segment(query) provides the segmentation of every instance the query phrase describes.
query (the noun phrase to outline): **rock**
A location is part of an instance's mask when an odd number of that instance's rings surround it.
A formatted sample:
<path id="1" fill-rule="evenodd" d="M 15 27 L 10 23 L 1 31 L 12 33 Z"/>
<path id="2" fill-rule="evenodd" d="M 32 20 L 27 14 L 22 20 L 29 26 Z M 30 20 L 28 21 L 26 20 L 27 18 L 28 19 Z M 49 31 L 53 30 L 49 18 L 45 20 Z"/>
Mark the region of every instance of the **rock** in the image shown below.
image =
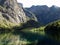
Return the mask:
<path id="1" fill-rule="evenodd" d="M 26 9 L 24 9 L 24 11 L 27 17 L 28 21 L 31 20 L 37 21 L 38 22 L 37 18 L 34 13 L 31 12 Z"/>
<path id="2" fill-rule="evenodd" d="M 23 23 L 27 21 L 26 18 L 26 16 L 22 8 L 22 7 L 19 6 L 17 2 L 17 0 L 0 0 L 0 11 L 1 15 L 0 16 L 1 16 L 8 21 L 14 23 Z"/>

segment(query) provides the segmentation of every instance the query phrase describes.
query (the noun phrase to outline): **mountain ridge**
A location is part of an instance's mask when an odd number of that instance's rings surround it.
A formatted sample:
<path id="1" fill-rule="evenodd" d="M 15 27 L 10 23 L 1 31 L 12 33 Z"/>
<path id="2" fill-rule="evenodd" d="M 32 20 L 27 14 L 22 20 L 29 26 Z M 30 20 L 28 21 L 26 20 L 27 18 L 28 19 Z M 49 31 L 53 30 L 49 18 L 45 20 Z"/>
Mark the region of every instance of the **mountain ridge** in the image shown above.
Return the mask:
<path id="1" fill-rule="evenodd" d="M 58 20 L 60 20 L 60 7 L 58 7 L 54 5 L 51 7 L 49 7 L 45 5 L 39 6 L 40 5 L 36 6 L 33 6 L 29 8 L 24 8 L 30 11 L 36 15 L 34 16 L 36 16 L 38 21 L 41 23 L 43 24 L 41 25 L 45 25 L 51 22 Z"/>

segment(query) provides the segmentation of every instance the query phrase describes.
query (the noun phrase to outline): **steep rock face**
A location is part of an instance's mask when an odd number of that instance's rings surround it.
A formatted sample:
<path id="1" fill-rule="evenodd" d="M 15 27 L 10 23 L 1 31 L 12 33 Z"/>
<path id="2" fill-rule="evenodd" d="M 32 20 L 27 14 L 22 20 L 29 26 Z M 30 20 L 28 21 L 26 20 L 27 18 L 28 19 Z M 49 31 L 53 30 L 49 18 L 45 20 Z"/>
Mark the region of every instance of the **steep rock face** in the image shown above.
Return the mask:
<path id="1" fill-rule="evenodd" d="M 19 6 L 22 7 L 24 12 L 25 12 L 27 19 L 27 21 L 31 20 L 38 21 L 36 16 L 35 15 L 35 14 L 28 10 L 24 8 L 23 9 L 23 4 L 22 3 L 18 3 Z"/>
<path id="2" fill-rule="evenodd" d="M 17 2 L 17 0 L 0 0 L 0 18 L 2 19 L 3 18 L 11 22 L 16 23 L 22 23 L 26 22 L 26 16 L 21 6 L 20 8 Z"/>

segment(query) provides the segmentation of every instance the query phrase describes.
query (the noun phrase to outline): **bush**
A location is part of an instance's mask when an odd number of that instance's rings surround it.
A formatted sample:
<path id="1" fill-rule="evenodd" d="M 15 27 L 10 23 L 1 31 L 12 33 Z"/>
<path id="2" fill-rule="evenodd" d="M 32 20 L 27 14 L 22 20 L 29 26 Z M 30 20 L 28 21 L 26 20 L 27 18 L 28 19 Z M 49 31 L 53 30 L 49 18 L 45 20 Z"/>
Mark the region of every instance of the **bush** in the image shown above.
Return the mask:
<path id="1" fill-rule="evenodd" d="M 58 22 L 52 22 L 54 23 L 50 24 L 45 27 L 45 33 L 49 36 L 53 37 L 54 38 L 59 38 L 60 36 L 60 21 L 56 21 Z"/>

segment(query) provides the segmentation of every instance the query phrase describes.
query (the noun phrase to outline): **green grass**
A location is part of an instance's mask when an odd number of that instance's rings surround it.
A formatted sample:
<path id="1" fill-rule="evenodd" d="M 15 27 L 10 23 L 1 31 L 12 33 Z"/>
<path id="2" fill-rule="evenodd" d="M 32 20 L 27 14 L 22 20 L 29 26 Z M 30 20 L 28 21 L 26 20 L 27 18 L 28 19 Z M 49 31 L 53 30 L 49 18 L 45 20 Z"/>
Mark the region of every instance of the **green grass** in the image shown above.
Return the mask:
<path id="1" fill-rule="evenodd" d="M 37 33 L 41 35 L 45 35 L 44 28 L 46 27 L 43 26 L 39 28 L 27 28 L 22 30 L 22 31 L 27 32 Z"/>

